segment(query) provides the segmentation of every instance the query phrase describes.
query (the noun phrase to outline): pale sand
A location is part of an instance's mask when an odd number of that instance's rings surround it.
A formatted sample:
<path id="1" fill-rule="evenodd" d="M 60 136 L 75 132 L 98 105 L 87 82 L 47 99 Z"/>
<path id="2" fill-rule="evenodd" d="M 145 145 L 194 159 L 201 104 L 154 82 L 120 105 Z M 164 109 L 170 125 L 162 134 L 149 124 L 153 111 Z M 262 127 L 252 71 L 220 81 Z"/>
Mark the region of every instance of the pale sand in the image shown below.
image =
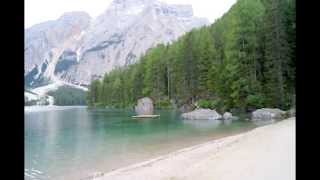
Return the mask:
<path id="1" fill-rule="evenodd" d="M 190 180 L 274 180 L 295 180 L 295 118 L 291 118 L 277 123 L 257 128 L 251 131 L 241 134 L 220 139 L 177 151 L 167 155 L 137 164 L 109 172 L 95 179 L 104 180 L 177 180 L 185 179 Z"/>

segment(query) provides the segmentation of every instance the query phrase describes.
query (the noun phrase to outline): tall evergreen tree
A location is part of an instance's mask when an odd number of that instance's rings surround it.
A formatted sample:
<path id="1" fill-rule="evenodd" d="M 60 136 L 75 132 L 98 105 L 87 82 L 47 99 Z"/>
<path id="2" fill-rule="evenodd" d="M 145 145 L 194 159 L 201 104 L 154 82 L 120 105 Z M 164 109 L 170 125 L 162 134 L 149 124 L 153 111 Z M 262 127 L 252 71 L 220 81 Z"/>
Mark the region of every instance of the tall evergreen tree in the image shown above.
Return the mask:
<path id="1" fill-rule="evenodd" d="M 266 76 L 268 78 L 268 82 L 265 87 L 268 91 L 269 103 L 275 106 L 280 107 L 284 107 L 285 101 L 285 96 L 286 80 L 284 76 L 284 72 L 285 64 L 290 61 L 290 48 L 288 42 L 285 23 L 286 23 L 286 17 L 284 13 L 286 6 L 286 0 L 264 0 L 266 11 L 265 21 L 266 43 L 266 68 L 267 69 Z"/>

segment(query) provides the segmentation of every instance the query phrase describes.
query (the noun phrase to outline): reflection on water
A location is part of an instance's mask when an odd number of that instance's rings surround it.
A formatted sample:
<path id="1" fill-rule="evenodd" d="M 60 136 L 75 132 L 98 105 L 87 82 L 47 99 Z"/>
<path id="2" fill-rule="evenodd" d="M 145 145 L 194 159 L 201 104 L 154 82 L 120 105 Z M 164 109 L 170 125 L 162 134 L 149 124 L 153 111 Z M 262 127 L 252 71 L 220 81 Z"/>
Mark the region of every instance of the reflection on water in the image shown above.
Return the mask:
<path id="1" fill-rule="evenodd" d="M 224 122 L 220 120 L 184 120 L 182 122 L 185 124 L 187 124 L 191 125 L 195 128 L 213 129 L 216 128 Z"/>
<path id="2" fill-rule="evenodd" d="M 83 107 L 77 107 L 73 108 L 66 108 L 65 110 L 35 111 L 25 113 L 25 179 L 79 179 L 87 176 L 95 172 L 104 172 L 144 160 L 182 148 L 219 137 L 248 130 L 256 126 L 251 124 L 242 122 L 231 123 L 227 125 L 219 121 L 205 120 L 198 121 L 192 120 L 181 120 L 179 113 L 172 111 L 160 111 L 156 113 L 161 115 L 160 118 L 150 119 L 132 119 L 133 112 L 128 110 L 94 109 L 90 110 Z"/>
<path id="3" fill-rule="evenodd" d="M 223 124 L 226 125 L 231 125 L 233 121 L 231 120 L 233 119 L 225 119 L 227 120 L 223 120 Z"/>

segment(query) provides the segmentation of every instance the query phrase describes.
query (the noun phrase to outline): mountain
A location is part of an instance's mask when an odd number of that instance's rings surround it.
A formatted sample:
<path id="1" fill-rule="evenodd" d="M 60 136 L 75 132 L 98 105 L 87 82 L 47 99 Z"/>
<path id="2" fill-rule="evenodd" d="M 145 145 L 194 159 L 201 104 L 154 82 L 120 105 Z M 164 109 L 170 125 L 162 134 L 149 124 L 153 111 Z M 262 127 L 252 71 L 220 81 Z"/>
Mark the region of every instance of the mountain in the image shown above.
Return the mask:
<path id="1" fill-rule="evenodd" d="M 63 82 L 85 86 L 89 84 L 92 79 L 101 77 L 115 68 L 125 66 L 134 63 L 150 48 L 155 46 L 160 43 L 171 43 L 179 37 L 194 28 L 200 27 L 209 23 L 207 19 L 195 17 L 191 5 L 176 5 L 168 4 L 155 0 L 114 0 L 103 14 L 94 19 L 84 12 L 71 12 L 63 14 L 59 19 L 38 24 L 26 29 L 25 50 L 25 82 L 26 86 L 33 88 L 49 84 L 55 82 Z"/>
<path id="2" fill-rule="evenodd" d="M 60 18 L 54 21 L 50 21 L 43 23 L 35 25 L 25 31 L 25 80 L 26 86 L 36 87 L 49 82 L 49 80 L 54 80 L 53 77 L 54 72 L 57 62 L 63 53 L 64 54 L 69 50 L 76 49 L 81 36 L 81 32 L 85 29 L 89 27 L 91 19 L 89 15 L 83 12 L 64 13 Z"/>
<path id="3" fill-rule="evenodd" d="M 220 112 L 245 113 L 264 107 L 269 107 L 283 109 L 288 109 L 295 107 L 296 99 L 295 81 L 296 73 L 296 33 L 296 27 L 295 0 L 238 0 L 224 15 L 209 26 L 194 29 L 182 36 L 176 41 L 167 46 L 160 45 L 147 51 L 139 62 L 126 68 L 116 69 L 104 76 L 102 80 L 92 82 L 87 95 L 88 106 L 101 107 L 132 108 L 141 97 L 150 97 L 157 109 L 171 108 L 189 111 L 196 107 L 215 109 Z"/>

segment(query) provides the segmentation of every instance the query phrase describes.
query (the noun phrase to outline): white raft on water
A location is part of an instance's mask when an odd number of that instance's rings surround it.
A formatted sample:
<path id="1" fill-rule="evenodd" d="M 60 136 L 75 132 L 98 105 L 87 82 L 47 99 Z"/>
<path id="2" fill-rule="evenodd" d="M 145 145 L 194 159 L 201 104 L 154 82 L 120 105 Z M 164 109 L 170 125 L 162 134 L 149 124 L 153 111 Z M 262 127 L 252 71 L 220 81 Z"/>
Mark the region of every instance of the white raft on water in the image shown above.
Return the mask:
<path id="1" fill-rule="evenodd" d="M 135 116 L 132 116 L 132 118 L 151 118 L 160 117 L 160 115 L 139 115 Z"/>

